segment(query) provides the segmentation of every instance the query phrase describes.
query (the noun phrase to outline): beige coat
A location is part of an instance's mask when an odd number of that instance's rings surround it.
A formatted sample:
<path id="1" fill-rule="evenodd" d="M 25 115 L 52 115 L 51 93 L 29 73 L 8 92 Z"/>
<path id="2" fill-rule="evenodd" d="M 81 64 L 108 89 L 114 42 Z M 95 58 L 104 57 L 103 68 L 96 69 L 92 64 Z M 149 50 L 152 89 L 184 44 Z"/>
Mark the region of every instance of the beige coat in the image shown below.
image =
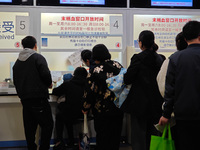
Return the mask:
<path id="1" fill-rule="evenodd" d="M 168 57 L 163 63 L 159 72 L 157 76 L 157 81 L 159 90 L 162 96 L 163 97 L 164 97 L 165 87 L 165 83 L 167 71 L 168 66 L 169 62 L 169 61 Z"/>

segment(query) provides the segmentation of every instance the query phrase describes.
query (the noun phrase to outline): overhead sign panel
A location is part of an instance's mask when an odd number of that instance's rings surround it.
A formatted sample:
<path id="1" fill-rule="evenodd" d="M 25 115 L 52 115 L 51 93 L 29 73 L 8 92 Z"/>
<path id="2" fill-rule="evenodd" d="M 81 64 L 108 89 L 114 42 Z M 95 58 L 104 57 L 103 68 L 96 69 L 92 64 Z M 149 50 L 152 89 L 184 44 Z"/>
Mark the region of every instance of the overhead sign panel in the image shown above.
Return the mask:
<path id="1" fill-rule="evenodd" d="M 41 25 L 42 49 L 74 49 L 87 48 L 91 48 L 95 45 L 101 43 L 105 44 L 108 48 L 113 49 L 121 49 L 122 47 L 123 24 L 123 18 L 122 14 L 93 14 L 73 13 L 41 13 Z"/>
<path id="2" fill-rule="evenodd" d="M 29 13 L 13 12 L 0 12 L 0 41 L 1 49 L 10 49 L 21 48 L 21 39 L 28 35 L 29 35 Z"/>

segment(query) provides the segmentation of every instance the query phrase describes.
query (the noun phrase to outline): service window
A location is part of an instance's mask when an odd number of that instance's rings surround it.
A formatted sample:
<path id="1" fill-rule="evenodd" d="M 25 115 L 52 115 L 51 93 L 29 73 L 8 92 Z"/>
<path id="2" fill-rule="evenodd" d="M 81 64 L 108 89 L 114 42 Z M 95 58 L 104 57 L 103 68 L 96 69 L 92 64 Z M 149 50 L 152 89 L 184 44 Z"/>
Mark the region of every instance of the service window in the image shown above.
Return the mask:
<path id="1" fill-rule="evenodd" d="M 74 71 L 75 68 L 68 58 L 75 52 L 42 52 L 41 54 L 46 58 L 49 68 L 52 71 L 63 71 L 61 72 L 70 71 Z M 112 57 L 112 58 L 110 59 L 115 60 L 119 62 L 122 63 L 121 52 L 110 52 Z M 81 63 L 78 65 L 86 67 L 85 66 L 81 64 L 83 63 Z M 81 62 L 80 58 L 81 57 L 76 58 L 79 59 Z"/>
<path id="2" fill-rule="evenodd" d="M 123 14 L 100 14 L 78 13 L 41 13 L 41 39 L 40 43 L 41 47 L 41 53 L 47 60 L 50 70 L 59 72 L 60 71 L 64 72 L 69 71 L 73 72 L 75 68 L 82 65 L 80 54 L 82 50 L 86 49 L 91 50 L 97 44 L 105 44 L 110 51 L 113 60 L 116 60 L 122 63 L 122 52 L 123 42 L 122 38 L 123 34 Z"/>

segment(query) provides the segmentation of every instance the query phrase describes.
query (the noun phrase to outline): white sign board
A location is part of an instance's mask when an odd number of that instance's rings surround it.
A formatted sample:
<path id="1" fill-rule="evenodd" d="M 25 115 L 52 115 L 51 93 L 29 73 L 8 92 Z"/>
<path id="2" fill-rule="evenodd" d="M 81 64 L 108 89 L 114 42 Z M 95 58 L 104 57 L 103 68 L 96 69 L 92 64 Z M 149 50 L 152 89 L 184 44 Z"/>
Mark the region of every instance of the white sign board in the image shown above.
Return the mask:
<path id="1" fill-rule="evenodd" d="M 78 49 L 82 48 L 87 49 L 91 49 L 97 44 L 103 43 L 110 49 L 122 49 L 123 24 L 123 14 L 95 14 L 73 13 L 41 13 L 41 31 L 42 49 Z"/>
<path id="2" fill-rule="evenodd" d="M 154 33 L 155 37 L 155 42 L 159 45 L 159 49 L 176 49 L 175 40 L 176 35 L 181 32 L 183 27 L 188 21 L 193 20 L 198 20 L 200 17 L 200 16 L 196 16 L 178 15 L 133 15 L 133 21 L 134 19 L 133 25 L 134 23 L 133 29 L 134 33 L 134 47 L 139 48 L 137 40 L 141 31 L 146 30 L 150 30 Z"/>
<path id="3" fill-rule="evenodd" d="M 0 12 L 0 49 L 21 49 L 21 41 L 25 36 L 29 34 L 29 13 L 23 12 Z"/>

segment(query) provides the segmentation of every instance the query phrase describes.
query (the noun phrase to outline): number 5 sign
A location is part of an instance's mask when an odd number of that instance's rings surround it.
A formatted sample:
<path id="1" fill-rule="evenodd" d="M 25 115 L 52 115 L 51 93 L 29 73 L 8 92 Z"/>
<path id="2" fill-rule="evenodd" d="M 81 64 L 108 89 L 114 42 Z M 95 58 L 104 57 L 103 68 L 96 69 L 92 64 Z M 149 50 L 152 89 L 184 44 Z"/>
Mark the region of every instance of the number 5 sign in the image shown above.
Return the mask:
<path id="1" fill-rule="evenodd" d="M 16 35 L 29 35 L 29 16 L 16 16 Z"/>

